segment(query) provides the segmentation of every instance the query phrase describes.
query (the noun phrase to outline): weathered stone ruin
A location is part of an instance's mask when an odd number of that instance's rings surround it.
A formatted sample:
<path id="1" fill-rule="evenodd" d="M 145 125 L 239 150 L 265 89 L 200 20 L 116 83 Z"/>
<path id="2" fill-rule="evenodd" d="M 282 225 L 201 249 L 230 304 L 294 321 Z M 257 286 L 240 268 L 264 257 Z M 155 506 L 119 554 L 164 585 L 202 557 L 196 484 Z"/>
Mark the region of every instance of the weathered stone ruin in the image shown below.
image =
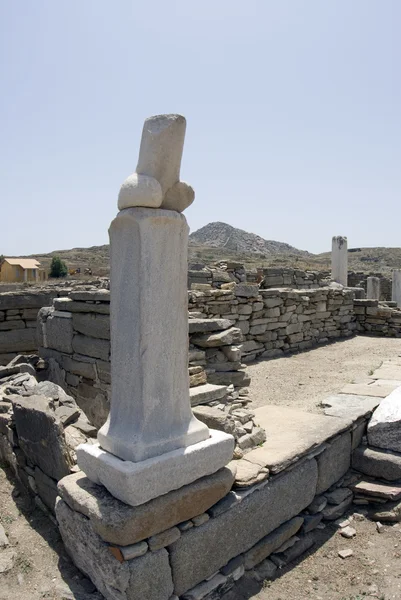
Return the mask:
<path id="1" fill-rule="evenodd" d="M 192 281 L 189 291 L 186 253 L 188 229 L 182 211 L 194 200 L 193 188 L 179 180 L 186 119 L 174 114 L 146 120 L 137 169 L 120 188 L 119 213 L 111 226 L 111 289 L 61 289 L 34 299 L 26 291 L 0 296 L 0 342 L 6 367 L 0 367 L 0 459 L 11 467 L 18 482 L 59 529 L 72 560 L 92 581 L 107 600 L 216 600 L 245 576 L 261 582 L 279 575 L 280 570 L 313 547 L 318 528 L 341 517 L 354 502 L 380 521 L 401 521 L 401 463 L 399 393 L 401 382 L 401 358 L 395 357 L 361 383 L 347 384 L 341 393 L 325 399 L 322 415 L 267 404 L 254 410 L 249 403 L 247 362 L 270 359 L 359 333 L 401 338 L 401 311 L 395 302 L 358 298 L 344 279 L 344 238 L 335 238 L 335 264 L 342 281 L 338 284 L 302 276 L 296 271 L 277 274 L 264 273 L 265 284 L 247 278 L 239 267 L 227 268 L 229 282 L 212 273 L 212 282 Z M 16 335 L 31 330 L 29 346 Z M 267 278 L 279 277 L 274 289 Z"/>

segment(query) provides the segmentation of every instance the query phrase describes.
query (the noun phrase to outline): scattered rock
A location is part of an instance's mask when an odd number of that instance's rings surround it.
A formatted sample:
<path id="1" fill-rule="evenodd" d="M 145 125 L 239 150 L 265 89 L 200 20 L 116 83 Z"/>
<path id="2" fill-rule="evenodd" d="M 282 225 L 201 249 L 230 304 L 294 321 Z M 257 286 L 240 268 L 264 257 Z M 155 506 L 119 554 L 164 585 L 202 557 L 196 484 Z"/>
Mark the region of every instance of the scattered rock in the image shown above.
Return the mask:
<path id="1" fill-rule="evenodd" d="M 356 530 L 353 528 L 349 526 L 346 527 L 340 530 L 340 534 L 344 537 L 348 539 L 353 538 L 356 534 Z"/>
<path id="2" fill-rule="evenodd" d="M 345 559 L 352 556 L 353 555 L 353 551 L 350 549 L 339 550 L 338 555 L 343 559 Z"/>
<path id="3" fill-rule="evenodd" d="M 376 528 L 378 533 L 380 533 L 384 532 L 385 528 L 383 524 L 382 523 L 378 521 L 377 523 L 376 521 Z"/>

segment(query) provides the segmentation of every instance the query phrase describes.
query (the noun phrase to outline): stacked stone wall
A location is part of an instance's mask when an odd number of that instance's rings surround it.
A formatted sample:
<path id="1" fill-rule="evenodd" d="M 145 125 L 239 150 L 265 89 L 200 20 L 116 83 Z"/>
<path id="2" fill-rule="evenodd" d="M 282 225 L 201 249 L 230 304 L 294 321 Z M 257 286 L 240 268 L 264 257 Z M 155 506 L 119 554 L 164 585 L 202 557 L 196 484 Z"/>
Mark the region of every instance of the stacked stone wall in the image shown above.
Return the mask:
<path id="1" fill-rule="evenodd" d="M 298 290 L 278 289 L 260 290 L 257 285 L 239 284 L 227 290 L 190 290 L 189 295 L 189 310 L 206 318 L 216 317 L 228 319 L 242 331 L 244 340 L 242 344 L 242 361 L 248 362 L 257 358 L 269 358 L 282 356 L 286 353 L 312 348 L 316 344 L 327 342 L 334 339 L 352 335 L 356 328 L 355 318 L 353 312 L 353 292 L 345 289 L 322 288 L 315 290 Z"/>
<path id="2" fill-rule="evenodd" d="M 57 291 L 36 291 L 32 292 L 26 291 L 0 293 L 0 365 L 5 365 L 15 357 L 18 353 L 26 353 L 28 354 L 37 350 L 38 345 L 36 337 L 36 323 L 38 311 L 44 306 L 51 306 L 53 298 L 57 296 Z"/>
<path id="3" fill-rule="evenodd" d="M 401 337 L 401 309 L 394 306 L 388 306 L 394 303 L 382 303 L 377 300 L 362 299 L 354 299 L 354 310 L 358 333 L 373 335 L 383 337 Z"/>

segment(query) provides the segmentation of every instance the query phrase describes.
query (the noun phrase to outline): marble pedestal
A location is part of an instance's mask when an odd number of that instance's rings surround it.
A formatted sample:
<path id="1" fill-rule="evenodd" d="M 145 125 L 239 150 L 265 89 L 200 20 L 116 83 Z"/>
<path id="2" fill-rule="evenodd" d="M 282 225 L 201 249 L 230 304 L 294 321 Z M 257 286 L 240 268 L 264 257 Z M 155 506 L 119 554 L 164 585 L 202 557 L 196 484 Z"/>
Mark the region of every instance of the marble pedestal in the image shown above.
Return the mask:
<path id="1" fill-rule="evenodd" d="M 134 507 L 217 471 L 231 460 L 234 448 L 234 437 L 221 432 L 211 431 L 193 415 L 190 404 L 188 366 L 187 269 L 188 226 L 185 217 L 177 211 L 137 207 L 121 210 L 110 227 L 111 271 L 111 295 L 110 314 L 111 336 L 111 407 L 108 420 L 98 433 L 99 446 L 83 445 L 77 451 L 78 465 L 93 482 L 102 484 L 117 498 Z"/>

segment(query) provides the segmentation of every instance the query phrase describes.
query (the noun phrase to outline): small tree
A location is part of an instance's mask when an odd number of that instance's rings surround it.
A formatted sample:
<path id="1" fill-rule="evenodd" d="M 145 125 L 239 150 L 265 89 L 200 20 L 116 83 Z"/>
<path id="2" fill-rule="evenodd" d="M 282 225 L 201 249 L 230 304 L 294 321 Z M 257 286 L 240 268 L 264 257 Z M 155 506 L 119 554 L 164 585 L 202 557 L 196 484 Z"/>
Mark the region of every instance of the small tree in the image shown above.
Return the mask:
<path id="1" fill-rule="evenodd" d="M 64 277 L 68 274 L 68 269 L 66 263 L 61 260 L 60 257 L 55 256 L 52 259 L 49 276 L 53 278 L 57 278 Z"/>

